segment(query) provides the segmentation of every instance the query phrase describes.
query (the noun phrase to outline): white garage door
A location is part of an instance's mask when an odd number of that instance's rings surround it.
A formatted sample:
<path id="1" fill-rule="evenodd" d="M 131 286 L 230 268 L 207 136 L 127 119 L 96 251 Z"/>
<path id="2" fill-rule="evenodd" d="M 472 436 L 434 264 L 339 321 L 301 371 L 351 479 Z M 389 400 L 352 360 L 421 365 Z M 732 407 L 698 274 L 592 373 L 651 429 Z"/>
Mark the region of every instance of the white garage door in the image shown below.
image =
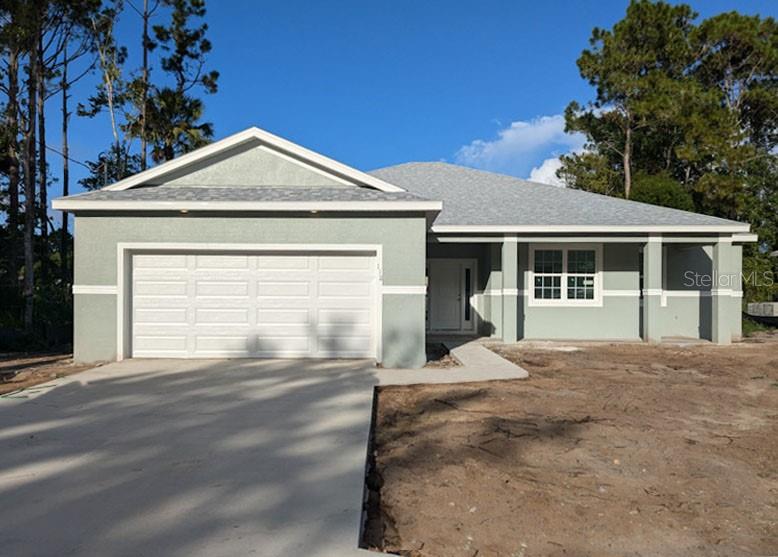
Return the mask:
<path id="1" fill-rule="evenodd" d="M 374 257 L 369 255 L 253 254 L 135 254 L 132 259 L 132 356 L 140 357 L 208 358 L 213 357 L 271 357 L 351 358 L 376 357 L 376 299 L 377 265 Z"/>

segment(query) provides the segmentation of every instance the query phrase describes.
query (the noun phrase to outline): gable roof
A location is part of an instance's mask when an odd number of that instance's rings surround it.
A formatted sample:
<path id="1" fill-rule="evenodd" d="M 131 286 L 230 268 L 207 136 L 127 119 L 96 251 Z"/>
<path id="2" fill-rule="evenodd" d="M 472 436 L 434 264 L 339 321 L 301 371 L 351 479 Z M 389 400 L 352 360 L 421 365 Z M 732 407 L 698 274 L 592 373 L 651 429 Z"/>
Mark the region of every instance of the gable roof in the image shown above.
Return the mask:
<path id="1" fill-rule="evenodd" d="M 378 169 L 370 174 L 429 199 L 437 199 L 443 201 L 443 209 L 433 224 L 432 232 L 712 232 L 747 232 L 750 226 L 744 223 L 567 188 L 531 182 L 513 177 L 440 162 L 416 162 Z"/>
<path id="2" fill-rule="evenodd" d="M 442 204 L 438 201 L 430 201 L 406 191 L 386 192 L 365 188 L 301 187 L 179 187 L 140 187 L 117 191 L 105 189 L 61 198 L 55 201 L 55 208 L 62 210 L 97 210 L 110 211 L 133 210 L 154 211 L 355 211 L 439 211 Z"/>
<path id="3" fill-rule="evenodd" d="M 387 183 L 375 176 L 365 173 L 258 128 L 252 127 L 158 165 L 103 188 L 108 191 L 120 191 L 157 181 L 166 175 L 177 173 L 186 167 L 204 161 L 249 142 L 257 142 L 272 149 L 281 155 L 360 186 L 387 192 L 404 191 L 400 187 Z"/>

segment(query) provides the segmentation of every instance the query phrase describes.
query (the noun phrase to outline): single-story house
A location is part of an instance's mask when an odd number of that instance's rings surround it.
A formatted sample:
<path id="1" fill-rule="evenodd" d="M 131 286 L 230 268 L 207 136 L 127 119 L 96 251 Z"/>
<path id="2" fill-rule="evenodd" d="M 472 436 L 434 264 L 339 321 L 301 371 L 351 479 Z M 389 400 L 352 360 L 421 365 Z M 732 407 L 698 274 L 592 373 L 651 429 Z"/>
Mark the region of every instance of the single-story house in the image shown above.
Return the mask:
<path id="1" fill-rule="evenodd" d="M 373 358 L 387 367 L 417 367 L 424 364 L 427 335 L 461 335 L 494 337 L 508 343 L 524 339 L 659 341 L 671 337 L 693 337 L 726 344 L 741 336 L 741 244 L 755 241 L 748 224 L 527 181 L 439 162 L 403 164 L 365 173 L 254 127 L 101 189 L 54 200 L 53 208 L 75 214 L 74 350 L 77 361 L 119 360 L 132 357 L 196 358 L 225 357 Z"/>

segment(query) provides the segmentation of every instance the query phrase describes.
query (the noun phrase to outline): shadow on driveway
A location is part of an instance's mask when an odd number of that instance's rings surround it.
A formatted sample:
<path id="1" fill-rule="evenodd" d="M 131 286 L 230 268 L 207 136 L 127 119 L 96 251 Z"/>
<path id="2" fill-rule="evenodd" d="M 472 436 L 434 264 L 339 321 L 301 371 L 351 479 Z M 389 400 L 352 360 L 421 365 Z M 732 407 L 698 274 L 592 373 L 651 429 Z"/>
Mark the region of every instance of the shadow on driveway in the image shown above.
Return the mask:
<path id="1" fill-rule="evenodd" d="M 131 360 L 101 367 L 64 380 L 60 386 L 28 399 L 0 400 L 0 521 L 0 547 L 6 555 L 172 556 L 283 555 L 347 555 L 356 550 L 362 499 L 363 479 L 376 370 L 366 361 L 319 361 L 233 360 L 225 361 Z"/>

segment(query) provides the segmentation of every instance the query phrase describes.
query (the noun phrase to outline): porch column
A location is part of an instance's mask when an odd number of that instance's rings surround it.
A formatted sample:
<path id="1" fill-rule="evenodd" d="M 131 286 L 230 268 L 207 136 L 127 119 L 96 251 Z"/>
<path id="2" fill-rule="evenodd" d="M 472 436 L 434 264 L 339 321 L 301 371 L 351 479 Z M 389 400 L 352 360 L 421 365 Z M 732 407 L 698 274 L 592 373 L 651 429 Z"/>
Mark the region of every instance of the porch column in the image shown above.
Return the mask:
<path id="1" fill-rule="evenodd" d="M 502 317 L 503 321 L 502 330 L 502 338 L 504 343 L 513 343 L 517 341 L 518 312 L 518 247 L 517 238 L 506 236 L 502 244 Z"/>
<path id="2" fill-rule="evenodd" d="M 643 305 L 642 310 L 643 332 L 643 340 L 652 343 L 658 343 L 661 339 L 660 314 L 661 303 L 663 270 L 662 269 L 662 240 L 660 236 L 650 236 L 644 246 L 643 255 Z"/>
<path id="3" fill-rule="evenodd" d="M 739 284 L 739 279 L 735 275 L 733 262 L 734 258 L 734 250 L 731 237 L 722 237 L 713 245 L 712 256 L 712 268 L 713 282 L 711 290 L 711 326 L 712 342 L 723 345 L 730 344 L 732 339 L 732 296 L 733 284 Z"/>

